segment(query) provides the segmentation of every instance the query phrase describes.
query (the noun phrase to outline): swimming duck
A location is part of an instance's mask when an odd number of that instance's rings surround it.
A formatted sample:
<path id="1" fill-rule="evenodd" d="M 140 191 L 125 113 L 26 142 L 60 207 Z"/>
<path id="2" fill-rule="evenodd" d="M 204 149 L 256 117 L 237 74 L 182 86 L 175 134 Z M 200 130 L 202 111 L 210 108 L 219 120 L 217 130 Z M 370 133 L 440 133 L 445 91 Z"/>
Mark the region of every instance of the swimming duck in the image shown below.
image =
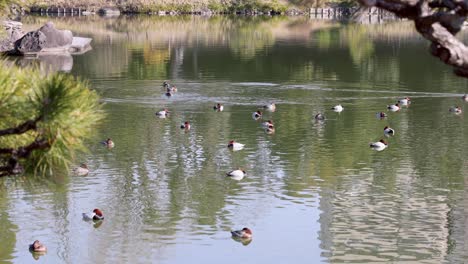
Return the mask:
<path id="1" fill-rule="evenodd" d="M 219 103 L 217 103 L 213 108 L 214 110 L 219 112 L 223 111 L 224 107 L 224 106 Z"/>
<path id="2" fill-rule="evenodd" d="M 166 92 L 169 93 L 173 93 L 177 92 L 177 87 L 175 86 L 171 86 L 173 87 L 166 87 Z"/>
<path id="3" fill-rule="evenodd" d="M 169 89 L 170 88 L 170 84 L 166 81 L 163 82 L 163 86 L 165 89 Z"/>
<path id="4" fill-rule="evenodd" d="M 161 118 L 164 118 L 168 116 L 170 112 L 169 111 L 167 108 L 164 109 L 156 113 L 156 117 L 157 116 Z"/>
<path id="5" fill-rule="evenodd" d="M 371 148 L 377 151 L 381 151 L 385 149 L 386 148 L 388 144 L 385 140 L 381 139 L 380 141 L 372 143 L 370 143 L 370 148 Z"/>
<path id="6" fill-rule="evenodd" d="M 267 120 L 269 121 L 264 122 L 261 124 L 263 128 L 275 127 L 274 126 L 274 125 L 272 121 L 271 120 Z"/>
<path id="7" fill-rule="evenodd" d="M 174 94 L 171 92 L 167 92 L 166 91 L 165 96 L 170 97 Z"/>
<path id="8" fill-rule="evenodd" d="M 190 121 L 185 121 L 180 127 L 181 129 L 190 130 L 191 126 L 189 122 Z"/>
<path id="9" fill-rule="evenodd" d="M 47 250 L 46 246 L 42 244 L 39 240 L 35 240 L 32 244 L 29 245 L 29 250 L 35 252 L 46 252 Z"/>
<path id="10" fill-rule="evenodd" d="M 274 126 L 269 126 L 265 128 L 265 132 L 268 134 L 272 134 L 275 133 L 275 129 Z"/>
<path id="11" fill-rule="evenodd" d="M 274 112 L 275 112 L 276 109 L 276 105 L 273 103 L 269 103 L 271 104 L 264 105 L 263 108 L 264 109 L 267 111 Z"/>
<path id="12" fill-rule="evenodd" d="M 325 116 L 321 113 L 317 113 L 319 114 L 316 114 L 314 118 L 316 119 L 314 120 L 320 121 L 324 121 L 325 120 Z"/>
<path id="13" fill-rule="evenodd" d="M 89 171 L 89 169 L 87 165 L 88 164 L 82 163 L 80 166 L 73 169 L 73 173 L 79 176 L 83 176 L 88 175 Z"/>
<path id="14" fill-rule="evenodd" d="M 253 113 L 252 116 L 254 120 L 257 120 L 262 117 L 262 113 L 261 111 L 257 111 Z"/>
<path id="15" fill-rule="evenodd" d="M 251 239 L 252 237 L 252 232 L 249 228 L 245 227 L 241 230 L 239 230 L 231 231 L 231 234 L 233 237 L 245 239 Z"/>
<path id="16" fill-rule="evenodd" d="M 468 102 L 468 95 L 466 94 L 465 93 L 462 97 L 462 100 L 466 102 Z"/>
<path id="17" fill-rule="evenodd" d="M 115 145 L 115 143 L 113 142 L 111 138 L 107 138 L 105 141 L 101 142 L 102 144 L 109 148 L 113 148 Z"/>
<path id="18" fill-rule="evenodd" d="M 380 112 L 376 114 L 376 117 L 380 119 L 383 119 L 387 117 L 387 114 L 383 112 Z"/>
<path id="19" fill-rule="evenodd" d="M 404 97 L 406 98 L 400 99 L 399 98 L 398 103 L 405 106 L 410 104 L 411 103 L 411 99 L 408 97 Z"/>
<path id="20" fill-rule="evenodd" d="M 387 126 L 385 126 L 384 129 L 384 134 L 387 135 L 391 135 L 391 136 L 395 135 L 395 133 L 394 129 L 391 128 Z"/>
<path id="21" fill-rule="evenodd" d="M 397 103 L 393 105 L 387 105 L 387 109 L 393 112 L 399 111 L 400 109 L 399 103 Z"/>
<path id="22" fill-rule="evenodd" d="M 234 151 L 236 151 L 240 150 L 244 148 L 245 144 L 243 144 L 233 141 L 235 140 L 230 140 L 227 146 L 229 148 Z"/>
<path id="23" fill-rule="evenodd" d="M 87 221 L 94 220 L 104 220 L 104 217 L 102 211 L 98 209 L 94 209 L 92 213 L 83 213 L 82 212 L 83 220 Z"/>
<path id="24" fill-rule="evenodd" d="M 457 106 L 449 108 L 449 112 L 452 112 L 456 114 L 461 114 L 462 112 L 462 111 L 461 107 Z"/>
<path id="25" fill-rule="evenodd" d="M 339 105 L 337 105 L 331 108 L 331 110 L 335 111 L 333 112 L 338 112 L 338 113 L 343 111 L 344 109 L 341 105 L 340 103 Z"/>
<path id="26" fill-rule="evenodd" d="M 231 177 L 244 177 L 246 173 L 244 170 L 238 169 L 237 170 L 233 170 L 227 173 L 226 172 L 226 176 Z"/>

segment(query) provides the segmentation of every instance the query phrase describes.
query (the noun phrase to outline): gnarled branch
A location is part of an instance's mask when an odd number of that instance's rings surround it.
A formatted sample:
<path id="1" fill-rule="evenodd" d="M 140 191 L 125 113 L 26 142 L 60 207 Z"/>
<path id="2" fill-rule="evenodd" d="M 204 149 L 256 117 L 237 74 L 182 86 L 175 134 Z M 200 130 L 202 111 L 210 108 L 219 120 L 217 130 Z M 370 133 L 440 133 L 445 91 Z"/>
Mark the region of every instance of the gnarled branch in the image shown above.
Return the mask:
<path id="1" fill-rule="evenodd" d="M 0 154 L 4 154 L 11 155 L 8 161 L 5 165 L 0 167 L 0 177 L 3 176 L 19 174 L 23 172 L 24 170 L 19 161 L 22 159 L 29 157 L 32 151 L 40 149 L 45 149 L 50 148 L 54 140 L 41 139 L 38 137 L 29 145 L 17 148 L 4 148 L 0 149 Z"/>
<path id="2" fill-rule="evenodd" d="M 29 120 L 17 126 L 17 127 L 0 130 L 0 136 L 16 134 L 22 134 L 30 130 L 35 130 L 37 126 L 37 122 L 39 122 L 42 118 L 42 116 L 40 116 L 33 120 Z"/>

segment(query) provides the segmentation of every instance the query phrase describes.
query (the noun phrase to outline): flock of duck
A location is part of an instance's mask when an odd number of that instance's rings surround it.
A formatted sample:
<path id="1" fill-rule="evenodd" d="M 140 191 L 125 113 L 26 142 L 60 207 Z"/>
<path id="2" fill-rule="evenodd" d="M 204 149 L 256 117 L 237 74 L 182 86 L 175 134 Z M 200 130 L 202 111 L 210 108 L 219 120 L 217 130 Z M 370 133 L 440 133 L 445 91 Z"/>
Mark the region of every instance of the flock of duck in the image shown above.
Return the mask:
<path id="1" fill-rule="evenodd" d="M 251 229 L 244 227 L 243 229 L 231 231 L 232 238 L 246 245 L 252 240 L 252 233 Z M 95 209 L 90 213 L 83 213 L 82 216 L 84 221 L 93 221 L 100 224 L 104 219 L 104 215 L 100 209 Z M 387 111 L 396 112 L 400 110 L 402 106 L 408 107 L 411 103 L 409 96 L 398 100 L 396 104 L 387 105 Z M 245 170 L 239 168 L 228 172 L 227 171 L 226 176 L 236 180 L 242 180 L 246 174 Z M 46 246 L 36 239 L 29 247 L 30 251 L 38 253 L 43 253 L 47 251 Z M 369 144 L 370 148 L 377 151 L 381 151 L 387 148 L 388 142 L 383 138 L 378 141 Z M 177 91 L 177 87 L 166 82 L 162 83 L 165 90 L 165 96 L 170 97 L 174 95 Z M 84 176 L 90 172 L 87 164 L 83 163 L 72 171 L 77 175 Z M 238 151 L 243 149 L 245 145 L 230 139 L 226 147 L 233 151 Z M 264 128 L 266 133 L 270 134 L 275 132 L 275 127 L 271 119 L 261 123 L 262 128 Z M 390 137 L 395 135 L 395 130 L 386 125 L 383 130 L 383 136 Z M 166 118 L 171 114 L 167 107 L 155 113 L 160 118 Z M 262 107 L 263 111 L 276 112 L 276 106 L 273 102 Z M 252 113 L 252 118 L 259 121 L 264 115 L 260 109 Z M 101 143 L 110 149 L 116 145 L 110 137 Z M 449 112 L 457 114 L 461 114 L 463 109 L 459 106 L 454 106 L 449 108 Z M 331 110 L 338 113 L 342 112 L 345 108 L 340 104 L 332 106 Z M 318 122 L 326 121 L 326 116 L 322 113 L 317 113 L 314 118 Z M 222 104 L 218 103 L 213 106 L 214 111 L 221 112 L 225 109 Z M 189 121 L 185 121 L 180 127 L 186 131 L 190 130 L 191 126 Z M 382 119 L 387 118 L 386 112 L 378 112 L 376 115 L 377 118 Z M 468 103 L 468 94 L 462 95 L 462 100 Z"/>

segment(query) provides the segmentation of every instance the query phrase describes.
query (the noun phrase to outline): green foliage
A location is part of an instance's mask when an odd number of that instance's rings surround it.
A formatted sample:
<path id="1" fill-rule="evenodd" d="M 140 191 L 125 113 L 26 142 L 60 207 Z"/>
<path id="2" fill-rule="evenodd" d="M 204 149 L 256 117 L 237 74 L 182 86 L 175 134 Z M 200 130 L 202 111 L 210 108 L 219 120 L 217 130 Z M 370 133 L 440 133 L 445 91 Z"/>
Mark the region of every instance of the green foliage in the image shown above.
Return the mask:
<path id="1" fill-rule="evenodd" d="M 62 166 L 66 168 L 74 156 L 75 150 L 85 150 L 83 140 L 91 135 L 93 126 L 103 117 L 96 92 L 89 89 L 87 83 L 76 79 L 72 76 L 64 74 L 56 74 L 44 77 L 37 69 L 22 69 L 14 67 L 9 67 L 4 63 L 0 63 L 0 130 L 16 127 L 25 122 L 41 117 L 37 123 L 36 128 L 21 134 L 8 135 L 0 137 L 0 148 L 13 148 L 17 149 L 31 144 L 35 139 L 44 139 L 51 144 L 51 148 L 34 150 L 28 158 L 20 163 L 28 170 L 41 173 L 49 172 L 53 166 Z M 0 163 L 4 166 L 9 155 L 0 156 Z"/>

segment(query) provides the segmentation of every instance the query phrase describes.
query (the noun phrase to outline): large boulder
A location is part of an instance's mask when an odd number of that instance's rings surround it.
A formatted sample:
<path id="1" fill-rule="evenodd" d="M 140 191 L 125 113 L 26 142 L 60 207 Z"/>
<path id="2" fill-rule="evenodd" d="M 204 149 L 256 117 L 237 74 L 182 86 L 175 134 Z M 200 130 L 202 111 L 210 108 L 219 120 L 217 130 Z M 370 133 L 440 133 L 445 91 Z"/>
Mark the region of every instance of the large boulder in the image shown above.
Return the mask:
<path id="1" fill-rule="evenodd" d="M 37 31 L 43 32 L 42 33 L 46 36 L 47 42 L 46 40 L 45 48 L 53 48 L 70 46 L 73 40 L 73 35 L 71 31 L 69 30 L 57 30 L 52 22 L 48 22 Z"/>
<path id="2" fill-rule="evenodd" d="M 45 46 L 46 42 L 46 38 L 45 34 L 40 31 L 31 31 L 24 35 L 23 37 L 16 41 L 14 46 L 15 50 L 16 51 L 21 54 L 33 52 L 38 52 L 42 50 Z"/>
<path id="3" fill-rule="evenodd" d="M 73 40 L 73 35 L 71 31 L 67 30 L 57 30 L 52 22 L 48 22 L 38 30 L 29 32 L 21 38 L 15 42 L 15 51 L 21 54 L 30 53 L 34 53 L 42 51 L 46 49 L 52 50 L 56 49 L 57 50 L 63 49 L 68 50 Z"/>

